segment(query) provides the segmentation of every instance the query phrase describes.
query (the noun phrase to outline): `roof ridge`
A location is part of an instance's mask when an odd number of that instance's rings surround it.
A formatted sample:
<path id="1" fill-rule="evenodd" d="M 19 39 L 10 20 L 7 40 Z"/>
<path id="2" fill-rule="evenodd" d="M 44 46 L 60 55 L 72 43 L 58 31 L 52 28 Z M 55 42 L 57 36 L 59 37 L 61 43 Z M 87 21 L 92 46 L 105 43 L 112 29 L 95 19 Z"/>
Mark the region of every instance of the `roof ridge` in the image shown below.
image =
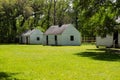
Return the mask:
<path id="1" fill-rule="evenodd" d="M 58 25 L 53 25 L 48 28 L 44 34 L 49 35 L 47 34 L 53 35 L 62 34 L 67 27 L 69 27 L 70 24 L 65 24 L 59 27 Z"/>

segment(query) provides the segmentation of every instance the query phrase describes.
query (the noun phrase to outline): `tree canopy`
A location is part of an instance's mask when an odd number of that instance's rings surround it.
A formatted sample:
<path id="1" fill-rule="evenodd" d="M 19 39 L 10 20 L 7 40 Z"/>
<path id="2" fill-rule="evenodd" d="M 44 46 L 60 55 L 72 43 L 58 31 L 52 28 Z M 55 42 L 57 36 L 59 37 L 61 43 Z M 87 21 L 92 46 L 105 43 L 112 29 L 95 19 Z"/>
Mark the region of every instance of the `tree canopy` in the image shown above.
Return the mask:
<path id="1" fill-rule="evenodd" d="M 118 20 L 120 17 L 119 12 L 120 14 L 120 0 L 4 0 L 0 0 L 0 43 L 7 42 L 11 43 L 12 42 L 17 42 L 17 40 L 19 36 L 23 31 L 33 28 L 38 28 L 44 31 L 52 25 L 59 25 L 73 23 L 77 29 L 82 32 L 83 35 L 90 36 L 110 34 L 116 30 L 120 29 L 119 24 L 119 20 Z M 117 19 L 118 21 L 118 22 L 116 21 Z"/>

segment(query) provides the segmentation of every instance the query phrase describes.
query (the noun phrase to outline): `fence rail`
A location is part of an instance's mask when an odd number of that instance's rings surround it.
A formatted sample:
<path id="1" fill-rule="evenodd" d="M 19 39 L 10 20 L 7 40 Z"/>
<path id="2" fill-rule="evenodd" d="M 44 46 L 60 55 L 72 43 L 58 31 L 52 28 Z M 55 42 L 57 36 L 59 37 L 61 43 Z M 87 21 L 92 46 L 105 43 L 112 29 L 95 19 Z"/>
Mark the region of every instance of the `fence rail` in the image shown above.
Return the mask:
<path id="1" fill-rule="evenodd" d="M 84 36 L 83 38 L 82 36 L 82 42 L 96 42 L 96 38 L 94 37 L 88 37 Z"/>

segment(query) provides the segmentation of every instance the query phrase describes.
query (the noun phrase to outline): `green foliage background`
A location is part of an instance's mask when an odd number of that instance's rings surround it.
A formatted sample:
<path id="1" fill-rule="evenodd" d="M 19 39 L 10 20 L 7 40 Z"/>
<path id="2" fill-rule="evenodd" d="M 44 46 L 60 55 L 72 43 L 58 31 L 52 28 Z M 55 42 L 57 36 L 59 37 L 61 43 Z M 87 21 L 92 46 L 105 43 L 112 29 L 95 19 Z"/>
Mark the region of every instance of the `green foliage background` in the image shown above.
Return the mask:
<path id="1" fill-rule="evenodd" d="M 119 27 L 119 23 L 116 23 L 117 18 L 118 19 L 120 11 L 120 5 L 119 7 L 120 1 L 118 0 L 114 1 L 116 2 L 109 0 L 4 0 L 0 0 L 0 43 L 9 43 L 13 42 L 13 43 L 18 41 L 18 37 L 20 34 L 26 30 L 33 28 L 38 28 L 44 31 L 50 27 L 52 25 L 58 25 L 67 24 L 71 23 L 75 25 L 75 26 L 83 35 L 88 36 L 103 35 L 108 33 L 110 34 L 114 32 L 116 30 L 120 29 Z"/>

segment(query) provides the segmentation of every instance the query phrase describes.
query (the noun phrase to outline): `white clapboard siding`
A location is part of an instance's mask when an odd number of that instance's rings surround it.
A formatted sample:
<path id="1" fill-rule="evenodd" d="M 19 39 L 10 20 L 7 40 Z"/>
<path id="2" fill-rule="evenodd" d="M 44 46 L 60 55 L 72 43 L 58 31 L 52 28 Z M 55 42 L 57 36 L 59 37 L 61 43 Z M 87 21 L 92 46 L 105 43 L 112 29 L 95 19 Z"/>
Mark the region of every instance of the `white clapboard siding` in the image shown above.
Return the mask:
<path id="1" fill-rule="evenodd" d="M 113 35 L 106 35 L 106 37 L 102 37 L 98 36 L 96 38 L 96 46 L 101 46 L 112 47 L 113 45 Z"/>

